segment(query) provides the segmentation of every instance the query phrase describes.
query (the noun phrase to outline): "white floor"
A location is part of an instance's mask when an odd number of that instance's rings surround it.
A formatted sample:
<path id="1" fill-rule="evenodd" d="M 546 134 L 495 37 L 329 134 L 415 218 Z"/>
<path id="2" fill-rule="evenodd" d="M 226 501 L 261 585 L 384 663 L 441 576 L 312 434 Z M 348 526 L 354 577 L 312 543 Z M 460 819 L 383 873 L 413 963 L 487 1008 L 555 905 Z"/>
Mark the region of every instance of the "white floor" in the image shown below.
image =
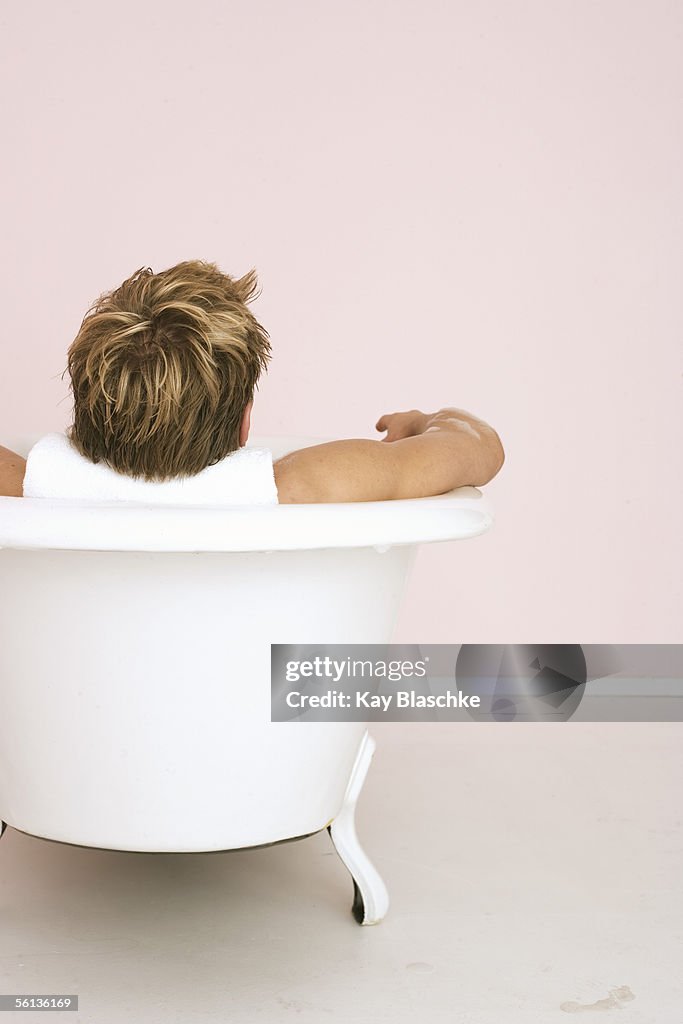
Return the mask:
<path id="1" fill-rule="evenodd" d="M 0 844 L 0 991 L 4 993 L 80 993 L 80 1011 L 58 1016 L 69 1024 L 232 1022 L 420 1021 L 456 1024 L 560 1024 L 577 1013 L 625 1024 L 682 1024 L 683 1012 L 683 726 L 671 724 L 460 725 L 417 724 L 373 726 L 378 747 L 358 809 L 358 832 L 389 887 L 392 904 L 383 924 L 361 929 L 350 915 L 352 884 L 325 831 L 305 840 L 266 849 L 223 854 L 169 855 L 114 853 L 60 845 L 8 830 Z M 29 1010 L 17 1018 L 26 1024 L 55 1018 Z"/>

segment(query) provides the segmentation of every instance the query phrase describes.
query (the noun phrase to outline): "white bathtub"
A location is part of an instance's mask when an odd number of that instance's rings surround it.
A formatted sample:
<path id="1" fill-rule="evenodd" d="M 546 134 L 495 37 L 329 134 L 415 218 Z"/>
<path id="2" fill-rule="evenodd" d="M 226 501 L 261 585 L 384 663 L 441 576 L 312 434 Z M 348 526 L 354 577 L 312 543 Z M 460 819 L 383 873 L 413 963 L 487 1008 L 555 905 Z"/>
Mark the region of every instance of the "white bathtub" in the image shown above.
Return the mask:
<path id="1" fill-rule="evenodd" d="M 386 889 L 357 842 L 352 815 L 375 744 L 362 723 L 270 723 L 270 643 L 388 643 L 417 544 L 473 537 L 491 526 L 491 507 L 476 488 L 463 488 L 439 497 L 388 502 L 262 507 L 189 508 L 0 497 L 0 821 L 31 835 L 83 846 L 150 852 L 214 851 L 256 846 L 309 835 L 327 827 L 354 880 L 354 915 L 362 924 L 380 921 L 388 905 Z M 276 456 L 319 439 L 265 438 L 252 442 L 270 447 Z"/>

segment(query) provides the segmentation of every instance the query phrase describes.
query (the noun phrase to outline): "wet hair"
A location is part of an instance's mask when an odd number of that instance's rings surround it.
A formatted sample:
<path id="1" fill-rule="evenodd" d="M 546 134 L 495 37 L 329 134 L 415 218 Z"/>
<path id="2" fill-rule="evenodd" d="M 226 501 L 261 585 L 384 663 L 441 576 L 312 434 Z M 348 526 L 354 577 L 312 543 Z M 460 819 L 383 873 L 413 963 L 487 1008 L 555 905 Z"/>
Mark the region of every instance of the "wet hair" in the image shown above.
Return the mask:
<path id="1" fill-rule="evenodd" d="M 77 450 L 92 462 L 104 462 L 115 470 L 132 476 L 157 481 L 195 474 L 237 450 L 243 412 L 253 397 L 261 373 L 266 370 L 271 351 L 268 333 L 257 321 L 246 305 L 260 293 L 254 269 L 238 280 L 222 273 L 214 263 L 193 259 L 155 274 L 150 267 L 141 268 L 114 290 L 103 293 L 86 313 L 77 335 L 68 350 L 68 370 L 74 402 L 73 424 L 66 433 Z"/>

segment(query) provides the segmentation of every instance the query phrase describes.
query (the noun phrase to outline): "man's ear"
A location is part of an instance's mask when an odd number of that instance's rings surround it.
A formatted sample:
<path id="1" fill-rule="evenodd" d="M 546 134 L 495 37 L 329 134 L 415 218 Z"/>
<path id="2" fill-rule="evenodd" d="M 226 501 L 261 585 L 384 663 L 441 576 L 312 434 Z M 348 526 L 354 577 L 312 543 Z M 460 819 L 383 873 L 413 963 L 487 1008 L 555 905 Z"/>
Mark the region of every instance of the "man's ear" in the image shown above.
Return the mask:
<path id="1" fill-rule="evenodd" d="M 249 435 L 251 414 L 253 403 L 253 399 L 245 407 L 240 426 L 239 441 L 240 448 L 246 444 Z"/>

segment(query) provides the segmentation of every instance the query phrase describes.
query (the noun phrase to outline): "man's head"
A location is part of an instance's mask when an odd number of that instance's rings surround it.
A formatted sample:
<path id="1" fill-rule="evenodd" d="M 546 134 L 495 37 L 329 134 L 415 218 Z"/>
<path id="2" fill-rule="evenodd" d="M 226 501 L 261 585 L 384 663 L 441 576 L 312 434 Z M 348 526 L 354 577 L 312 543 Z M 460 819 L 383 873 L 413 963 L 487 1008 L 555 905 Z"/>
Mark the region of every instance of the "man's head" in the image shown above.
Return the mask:
<path id="1" fill-rule="evenodd" d="M 93 462 L 103 461 L 119 472 L 150 480 L 163 480 L 197 473 L 246 443 L 253 393 L 270 356 L 269 336 L 246 306 L 258 290 L 255 270 L 236 280 L 220 272 L 214 263 L 188 260 L 155 275 L 150 268 L 141 268 L 114 291 L 104 293 L 88 311 L 68 352 L 68 367 L 74 400 L 74 422 L 67 432 L 76 449 Z"/>

